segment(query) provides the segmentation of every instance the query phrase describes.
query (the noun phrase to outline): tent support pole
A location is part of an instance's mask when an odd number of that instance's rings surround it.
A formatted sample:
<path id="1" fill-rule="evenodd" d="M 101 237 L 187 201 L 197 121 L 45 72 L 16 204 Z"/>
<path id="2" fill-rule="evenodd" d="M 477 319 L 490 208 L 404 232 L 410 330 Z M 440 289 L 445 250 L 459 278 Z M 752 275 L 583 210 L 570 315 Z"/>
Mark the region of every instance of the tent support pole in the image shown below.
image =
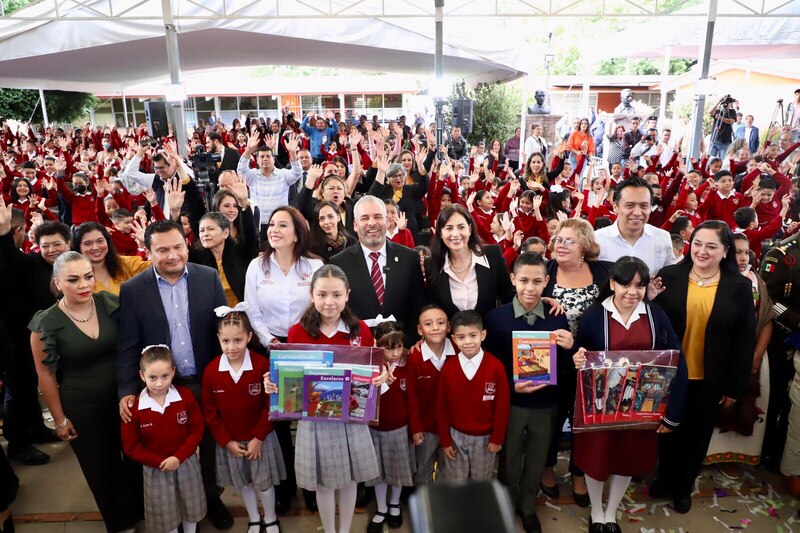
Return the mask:
<path id="1" fill-rule="evenodd" d="M 664 62 L 662 70 L 661 92 L 661 97 L 659 113 L 659 117 L 662 122 L 662 125 L 666 117 L 667 84 L 669 77 L 669 71 L 671 56 L 671 46 L 666 46 L 664 57 Z"/>
<path id="2" fill-rule="evenodd" d="M 165 28 L 167 55 L 171 82 L 174 86 L 180 83 L 180 64 L 178 40 L 178 34 L 173 20 L 171 0 L 162 0 L 162 9 Z M 184 106 L 183 101 L 178 102 L 168 102 L 173 126 L 173 130 L 177 138 L 178 152 L 186 158 L 188 141 L 187 132 L 185 125 Z"/>
<path id="3" fill-rule="evenodd" d="M 697 91 L 695 106 L 692 117 L 691 135 L 688 150 L 687 157 L 695 157 L 699 159 L 701 142 L 703 137 L 703 123 L 706 95 L 701 93 L 705 90 L 703 87 L 703 91 Z M 699 58 L 701 71 L 700 77 L 699 81 L 703 82 L 708 78 L 715 22 L 717 15 L 717 8 L 718 0 L 709 0 L 707 21 L 705 31 L 704 47 Z"/>
<path id="4" fill-rule="evenodd" d="M 524 150 L 524 144 L 528 134 L 526 130 L 527 106 L 529 87 L 529 79 L 527 74 L 524 74 L 523 89 L 521 103 L 521 109 L 520 114 L 521 118 L 520 123 L 520 144 L 519 151 L 521 154 Z M 519 174 L 522 175 L 522 170 L 526 163 L 521 156 L 520 158 L 519 156 L 518 167 Z"/>
<path id="5" fill-rule="evenodd" d="M 435 77 L 437 84 L 438 88 L 443 81 L 443 18 L 444 0 L 435 0 L 435 46 L 434 65 Z M 444 117 L 443 113 L 444 99 L 443 95 L 435 95 L 436 145 L 437 153 L 443 142 L 443 135 Z"/>
<path id="6" fill-rule="evenodd" d="M 43 116 L 44 124 L 45 128 L 49 127 L 49 122 L 44 93 L 43 89 L 39 89 L 40 100 Z"/>
<path id="7" fill-rule="evenodd" d="M 124 124 L 127 129 L 129 126 L 128 112 L 127 107 L 126 98 L 124 90 L 122 92 L 121 90 L 123 108 L 124 118 Z"/>

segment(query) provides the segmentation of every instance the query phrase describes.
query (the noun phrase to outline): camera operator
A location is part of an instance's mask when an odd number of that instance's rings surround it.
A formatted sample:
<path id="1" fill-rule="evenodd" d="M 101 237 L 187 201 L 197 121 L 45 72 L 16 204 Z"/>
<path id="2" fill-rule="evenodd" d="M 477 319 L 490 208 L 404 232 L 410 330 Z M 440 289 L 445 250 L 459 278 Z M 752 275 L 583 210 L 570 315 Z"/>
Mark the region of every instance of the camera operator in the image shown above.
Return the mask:
<path id="1" fill-rule="evenodd" d="M 216 176 L 229 169 L 235 171 L 237 167 L 240 155 L 237 150 L 225 146 L 220 134 L 215 131 L 207 135 L 206 146 L 207 152 L 211 154 L 217 166 Z M 216 182 L 215 178 L 213 181 Z"/>
<path id="2" fill-rule="evenodd" d="M 711 133 L 711 142 L 709 152 L 709 157 L 718 157 L 723 160 L 726 157 L 728 149 L 733 140 L 733 130 L 732 126 L 736 120 L 736 111 L 731 105 L 735 100 L 729 95 L 724 95 L 717 103 L 714 107 L 711 115 L 714 120 L 713 127 Z"/>
<path id="3" fill-rule="evenodd" d="M 637 144 L 631 149 L 630 158 L 636 160 L 639 158 L 647 156 L 647 157 L 654 158 L 659 155 L 658 150 L 659 141 L 658 140 L 658 131 L 654 128 L 650 128 L 645 133 Z"/>

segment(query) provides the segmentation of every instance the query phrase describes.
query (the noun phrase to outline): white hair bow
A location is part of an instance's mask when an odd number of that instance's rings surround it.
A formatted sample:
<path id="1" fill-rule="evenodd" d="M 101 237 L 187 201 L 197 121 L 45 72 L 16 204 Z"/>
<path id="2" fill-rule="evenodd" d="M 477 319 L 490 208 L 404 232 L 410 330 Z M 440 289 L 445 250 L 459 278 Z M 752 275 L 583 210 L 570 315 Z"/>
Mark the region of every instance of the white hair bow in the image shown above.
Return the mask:
<path id="1" fill-rule="evenodd" d="M 238 303 L 232 308 L 228 306 L 220 306 L 214 309 L 216 316 L 220 318 L 227 316 L 230 312 L 243 312 L 247 314 L 251 311 L 251 307 L 248 302 L 244 301 Z"/>
<path id="2" fill-rule="evenodd" d="M 373 328 L 385 322 L 396 321 L 396 319 L 393 315 L 389 315 L 389 316 L 385 318 L 380 314 L 374 318 L 369 320 L 364 320 L 364 322 L 368 327 Z"/>

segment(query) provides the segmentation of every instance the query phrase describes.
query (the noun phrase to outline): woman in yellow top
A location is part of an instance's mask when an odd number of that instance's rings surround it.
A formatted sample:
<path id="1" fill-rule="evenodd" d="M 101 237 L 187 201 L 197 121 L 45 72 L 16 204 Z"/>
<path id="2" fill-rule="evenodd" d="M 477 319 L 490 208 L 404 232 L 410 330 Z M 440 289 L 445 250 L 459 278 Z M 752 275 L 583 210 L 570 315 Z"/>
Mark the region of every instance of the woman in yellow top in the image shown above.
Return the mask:
<path id="1" fill-rule="evenodd" d="M 71 249 L 84 255 L 91 263 L 95 279 L 94 292 L 107 291 L 118 296 L 121 284 L 150 267 L 152 261 L 144 260 L 138 256 L 128 256 L 118 255 L 115 247 L 106 227 L 96 222 L 85 222 L 76 229 L 72 239 Z"/>
<path id="2" fill-rule="evenodd" d="M 694 482 L 705 457 L 720 408 L 729 410 L 744 393 L 751 370 L 756 338 L 752 288 L 750 281 L 739 273 L 732 231 L 723 221 L 711 220 L 700 224 L 692 234 L 689 253 L 680 264 L 664 267 L 658 274 L 650 295 L 660 292 L 655 300 L 666 312 L 681 342 L 687 361 L 689 382 L 685 415 L 679 427 L 671 433 L 660 437 L 658 475 L 649 492 L 655 498 L 673 497 L 675 509 L 680 513 L 689 512 Z"/>

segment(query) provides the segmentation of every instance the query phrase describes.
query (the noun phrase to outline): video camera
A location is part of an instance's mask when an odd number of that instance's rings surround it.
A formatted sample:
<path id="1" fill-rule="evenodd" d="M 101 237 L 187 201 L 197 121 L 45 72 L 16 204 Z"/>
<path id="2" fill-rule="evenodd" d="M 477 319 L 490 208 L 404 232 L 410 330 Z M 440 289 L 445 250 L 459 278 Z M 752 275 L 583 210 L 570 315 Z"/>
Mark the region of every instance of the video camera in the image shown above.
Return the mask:
<path id="1" fill-rule="evenodd" d="M 221 161 L 221 155 L 207 152 L 202 145 L 198 145 L 195 150 L 195 154 L 191 158 L 197 184 L 202 189 L 211 184 L 216 185 L 218 178 L 218 169 L 216 163 Z"/>
<path id="2" fill-rule="evenodd" d="M 732 103 L 736 101 L 736 99 L 732 98 L 730 94 L 726 94 L 721 100 L 719 106 L 720 108 L 727 109 L 728 106 Z"/>

